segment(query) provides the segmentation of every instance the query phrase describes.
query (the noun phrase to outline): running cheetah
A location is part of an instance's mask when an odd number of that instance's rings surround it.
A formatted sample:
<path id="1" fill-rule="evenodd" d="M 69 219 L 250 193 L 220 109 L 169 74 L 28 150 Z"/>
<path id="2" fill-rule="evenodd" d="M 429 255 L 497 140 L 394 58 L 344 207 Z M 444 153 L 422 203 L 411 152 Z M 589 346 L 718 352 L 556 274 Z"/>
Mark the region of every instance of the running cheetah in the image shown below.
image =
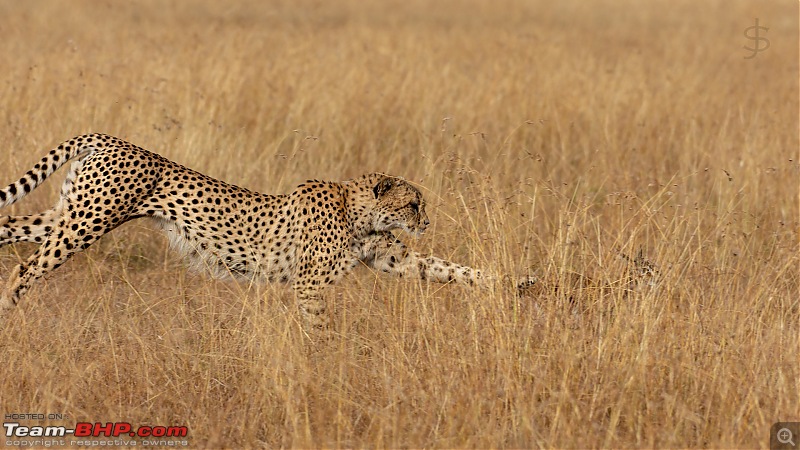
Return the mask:
<path id="1" fill-rule="evenodd" d="M 307 181 L 287 195 L 266 195 L 216 180 L 115 137 L 102 134 L 88 134 L 69 139 L 43 157 L 29 172 L 0 192 L 0 209 L 21 199 L 62 166 L 72 161 L 56 206 L 40 214 L 0 217 L 0 246 L 18 242 L 34 242 L 42 245 L 12 272 L 0 300 L 0 314 L 16 305 L 35 280 L 55 269 L 113 229 L 130 220 L 146 217 L 167 233 L 173 248 L 193 261 L 195 267 L 208 269 L 213 275 L 249 280 L 291 283 L 307 327 L 327 328 L 328 320 L 321 291 L 351 271 L 360 262 L 382 272 L 444 283 L 455 282 L 467 285 L 487 284 L 482 271 L 411 251 L 392 234 L 399 229 L 418 236 L 430 225 L 421 193 L 402 178 L 376 173 L 343 182 Z"/>

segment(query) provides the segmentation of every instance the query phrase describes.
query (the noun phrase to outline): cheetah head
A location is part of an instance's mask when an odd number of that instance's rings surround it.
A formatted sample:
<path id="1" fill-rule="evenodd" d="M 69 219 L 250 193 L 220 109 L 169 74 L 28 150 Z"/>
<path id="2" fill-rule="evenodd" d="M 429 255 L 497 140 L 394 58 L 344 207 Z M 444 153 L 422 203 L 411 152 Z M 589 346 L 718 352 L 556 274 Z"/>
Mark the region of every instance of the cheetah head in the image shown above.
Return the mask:
<path id="1" fill-rule="evenodd" d="M 421 192 L 404 180 L 388 176 L 381 179 L 372 189 L 377 203 L 373 220 L 374 231 L 389 231 L 398 228 L 416 236 L 422 234 L 430 223 L 424 209 L 425 204 Z"/>

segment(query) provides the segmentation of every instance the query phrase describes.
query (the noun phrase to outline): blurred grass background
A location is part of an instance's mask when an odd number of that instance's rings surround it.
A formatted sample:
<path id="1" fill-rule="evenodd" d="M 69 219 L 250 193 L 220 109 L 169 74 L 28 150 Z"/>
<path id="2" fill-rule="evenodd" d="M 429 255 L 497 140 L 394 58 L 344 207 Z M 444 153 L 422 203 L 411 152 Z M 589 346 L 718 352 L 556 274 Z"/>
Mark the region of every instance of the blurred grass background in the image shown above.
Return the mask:
<path id="1" fill-rule="evenodd" d="M 382 1 L 4 1 L 0 1 L 0 141 L 0 185 L 19 178 L 52 146 L 86 131 L 112 134 L 215 177 L 263 192 L 287 192 L 307 178 L 343 180 L 375 170 L 404 176 L 424 189 L 432 224 L 423 238 L 401 237 L 415 249 L 502 274 L 556 277 L 570 270 L 611 282 L 623 271 L 614 248 L 633 254 L 640 248 L 661 267 L 663 283 L 657 291 L 629 296 L 603 296 L 579 318 L 570 313 L 563 294 L 533 299 L 390 278 L 361 269 L 329 292 L 337 334 L 331 342 L 312 344 L 301 334 L 290 289 L 279 285 L 250 286 L 189 274 L 145 221 L 126 224 L 38 284 L 0 333 L 0 403 L 3 413 L 64 413 L 76 421 L 126 421 L 136 425 L 188 425 L 193 447 L 766 447 L 770 425 L 777 420 L 800 420 L 799 323 L 798 7 L 796 2 L 722 1 Z M 2 214 L 37 212 L 53 206 L 63 174 L 56 178 Z M 752 60 L 743 48 L 754 44 L 742 34 L 758 17 L 771 46 Z M 23 244 L 0 249 L 0 280 L 33 248 Z"/>

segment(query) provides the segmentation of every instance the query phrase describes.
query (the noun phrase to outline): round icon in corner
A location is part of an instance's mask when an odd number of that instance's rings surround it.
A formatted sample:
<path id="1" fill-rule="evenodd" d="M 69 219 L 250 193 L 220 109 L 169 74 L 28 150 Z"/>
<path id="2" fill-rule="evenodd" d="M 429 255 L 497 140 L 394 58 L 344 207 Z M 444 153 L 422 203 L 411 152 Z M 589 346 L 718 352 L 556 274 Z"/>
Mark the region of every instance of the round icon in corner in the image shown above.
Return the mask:
<path id="1" fill-rule="evenodd" d="M 782 444 L 790 444 L 794 447 L 796 446 L 793 440 L 793 434 L 791 430 L 787 428 L 781 428 L 776 434 L 777 440 Z"/>

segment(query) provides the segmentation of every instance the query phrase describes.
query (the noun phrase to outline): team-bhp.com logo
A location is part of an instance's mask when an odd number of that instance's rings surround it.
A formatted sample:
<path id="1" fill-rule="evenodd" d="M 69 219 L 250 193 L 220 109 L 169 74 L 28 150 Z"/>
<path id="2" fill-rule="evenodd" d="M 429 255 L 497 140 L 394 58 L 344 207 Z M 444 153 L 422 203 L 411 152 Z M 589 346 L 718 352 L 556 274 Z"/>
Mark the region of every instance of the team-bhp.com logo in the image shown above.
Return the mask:
<path id="1" fill-rule="evenodd" d="M 188 428 L 184 426 L 145 426 L 133 427 L 130 423 L 124 422 L 93 423 L 85 422 L 77 422 L 74 428 L 68 428 L 64 426 L 24 426 L 16 422 L 4 422 L 5 438 L 10 439 L 25 439 L 27 444 L 19 443 L 25 446 L 31 445 L 36 446 L 33 442 L 38 438 L 43 440 L 50 440 L 69 437 L 86 438 L 76 445 L 114 445 L 110 441 L 98 442 L 103 438 L 140 438 L 147 439 L 140 444 L 149 445 L 188 445 L 187 441 L 175 441 L 174 438 L 185 438 L 188 434 Z M 165 443 L 164 439 L 170 439 L 172 444 Z M 98 438 L 97 443 L 91 438 Z"/>

